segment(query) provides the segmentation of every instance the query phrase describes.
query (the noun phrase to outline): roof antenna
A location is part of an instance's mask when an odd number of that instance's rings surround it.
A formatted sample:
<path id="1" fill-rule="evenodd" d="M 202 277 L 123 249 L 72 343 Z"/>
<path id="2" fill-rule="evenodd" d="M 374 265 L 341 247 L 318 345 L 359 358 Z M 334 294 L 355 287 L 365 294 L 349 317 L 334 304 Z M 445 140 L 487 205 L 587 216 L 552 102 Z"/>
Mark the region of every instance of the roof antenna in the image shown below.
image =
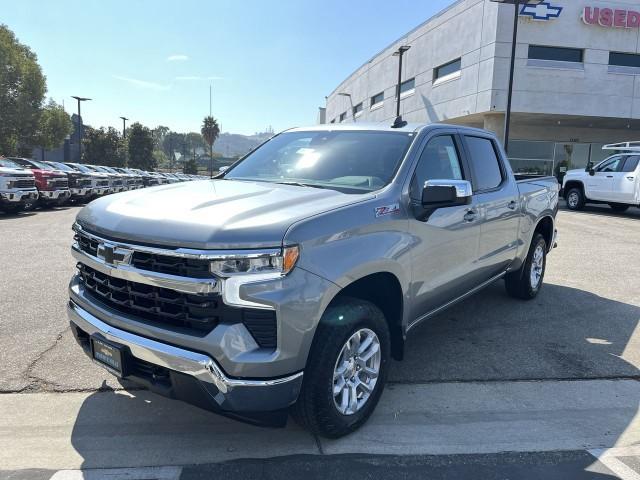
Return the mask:
<path id="1" fill-rule="evenodd" d="M 395 119 L 393 124 L 392 124 L 391 128 L 401 128 L 406 126 L 407 124 L 407 122 L 403 120 L 401 115 L 398 115 Z"/>

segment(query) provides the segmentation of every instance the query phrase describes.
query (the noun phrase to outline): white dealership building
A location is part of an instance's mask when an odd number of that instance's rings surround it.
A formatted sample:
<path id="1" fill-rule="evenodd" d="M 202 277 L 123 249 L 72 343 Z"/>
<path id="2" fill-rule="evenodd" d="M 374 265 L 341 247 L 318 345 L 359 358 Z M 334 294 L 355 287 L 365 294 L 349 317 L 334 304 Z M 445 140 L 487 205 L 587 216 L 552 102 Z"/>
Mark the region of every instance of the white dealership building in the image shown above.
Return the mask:
<path id="1" fill-rule="evenodd" d="M 517 171 L 562 175 L 567 168 L 579 168 L 605 157 L 600 147 L 605 143 L 640 139 L 640 0 L 549 0 L 537 5 L 521 5 L 517 40 L 509 157 Z M 513 5 L 495 3 L 489 0 L 459 0 L 382 50 L 345 79 L 327 98 L 326 109 L 321 109 L 320 120 L 328 123 L 351 122 L 392 122 L 395 117 L 398 74 L 398 57 L 392 54 L 402 46 L 411 47 L 403 56 L 400 108 L 403 119 L 412 122 L 442 122 L 467 125 L 492 130 L 502 137 L 506 107 L 513 28 Z"/>

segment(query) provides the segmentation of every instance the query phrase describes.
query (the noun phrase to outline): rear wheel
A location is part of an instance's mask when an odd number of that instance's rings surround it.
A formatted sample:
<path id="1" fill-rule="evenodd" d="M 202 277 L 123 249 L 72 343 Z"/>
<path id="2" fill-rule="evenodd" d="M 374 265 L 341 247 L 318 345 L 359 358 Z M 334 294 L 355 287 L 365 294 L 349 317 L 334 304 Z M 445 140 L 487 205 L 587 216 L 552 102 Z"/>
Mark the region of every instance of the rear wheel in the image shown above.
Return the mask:
<path id="1" fill-rule="evenodd" d="M 585 200 L 584 195 L 581 189 L 577 188 L 571 188 L 567 193 L 566 197 L 567 207 L 571 210 L 581 210 L 584 206 Z"/>
<path id="2" fill-rule="evenodd" d="M 505 278 L 505 284 L 508 294 L 514 297 L 526 300 L 530 300 L 536 297 L 542 287 L 546 265 L 547 244 L 544 238 L 541 234 L 535 233 L 526 260 L 519 270 L 509 273 Z"/>
<path id="3" fill-rule="evenodd" d="M 324 314 L 316 332 L 304 375 L 301 392 L 292 412 L 296 421 L 316 434 L 331 438 L 337 438 L 352 432 L 365 423 L 377 405 L 385 384 L 390 353 L 390 334 L 384 314 L 371 302 L 346 297 L 336 301 Z"/>
<path id="4" fill-rule="evenodd" d="M 629 205 L 613 203 L 609 204 L 609 205 L 614 212 L 622 213 L 628 210 L 629 206 Z"/>

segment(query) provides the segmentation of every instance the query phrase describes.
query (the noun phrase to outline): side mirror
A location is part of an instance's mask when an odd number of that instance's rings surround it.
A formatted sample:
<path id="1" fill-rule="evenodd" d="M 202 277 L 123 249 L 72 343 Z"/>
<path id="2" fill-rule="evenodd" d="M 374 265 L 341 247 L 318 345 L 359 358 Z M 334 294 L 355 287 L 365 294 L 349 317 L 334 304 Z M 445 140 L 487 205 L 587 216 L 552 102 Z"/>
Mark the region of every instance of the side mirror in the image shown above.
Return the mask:
<path id="1" fill-rule="evenodd" d="M 590 176 L 594 176 L 595 174 L 595 170 L 592 168 L 590 168 L 588 173 L 589 173 Z"/>
<path id="2" fill-rule="evenodd" d="M 229 167 L 230 166 L 221 166 L 219 169 L 219 173 L 222 173 L 226 171 Z"/>
<path id="3" fill-rule="evenodd" d="M 422 206 L 429 209 L 440 208 L 470 204 L 472 199 L 473 190 L 470 182 L 463 180 L 429 180 L 425 182 L 422 194 Z"/>

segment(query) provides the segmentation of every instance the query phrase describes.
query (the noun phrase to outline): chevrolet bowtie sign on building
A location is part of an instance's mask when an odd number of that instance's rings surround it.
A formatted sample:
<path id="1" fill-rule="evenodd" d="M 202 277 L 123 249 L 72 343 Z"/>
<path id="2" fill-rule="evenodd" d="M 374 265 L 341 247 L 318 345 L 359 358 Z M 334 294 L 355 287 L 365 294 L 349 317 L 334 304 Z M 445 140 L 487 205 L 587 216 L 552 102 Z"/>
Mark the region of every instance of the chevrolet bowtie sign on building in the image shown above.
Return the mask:
<path id="1" fill-rule="evenodd" d="M 561 7 L 552 5 L 548 2 L 543 2 L 538 4 L 526 4 L 522 6 L 520 13 L 521 16 L 530 16 L 533 20 L 546 21 L 559 17 L 564 7 Z"/>

